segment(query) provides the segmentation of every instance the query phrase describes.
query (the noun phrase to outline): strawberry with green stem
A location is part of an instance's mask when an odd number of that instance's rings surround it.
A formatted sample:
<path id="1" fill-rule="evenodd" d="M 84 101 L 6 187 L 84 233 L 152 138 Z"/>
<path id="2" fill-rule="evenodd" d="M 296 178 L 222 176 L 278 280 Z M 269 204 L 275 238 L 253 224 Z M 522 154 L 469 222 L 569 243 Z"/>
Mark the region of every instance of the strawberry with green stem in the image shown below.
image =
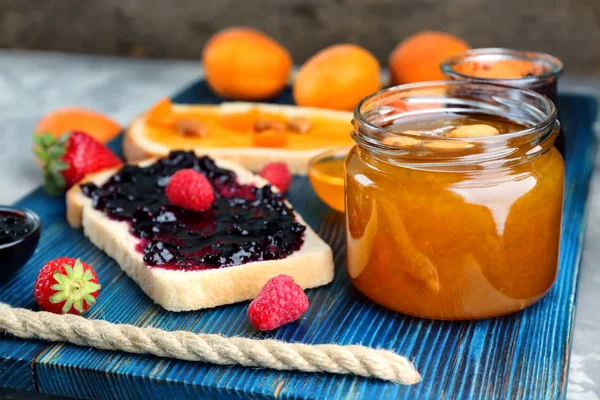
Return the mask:
<path id="1" fill-rule="evenodd" d="M 37 134 L 33 136 L 35 144 L 34 152 L 42 164 L 45 190 L 51 194 L 59 194 L 81 180 L 85 175 L 108 168 L 115 167 L 122 164 L 121 160 L 112 153 L 109 149 L 92 137 L 82 132 L 71 132 L 56 138 L 50 133 Z"/>
<path id="2" fill-rule="evenodd" d="M 63 257 L 50 261 L 42 268 L 37 277 L 34 288 L 34 296 L 39 306 L 42 310 L 59 314 L 82 314 L 95 304 L 101 286 L 98 282 L 98 278 L 93 268 L 86 263 L 76 259 Z"/>

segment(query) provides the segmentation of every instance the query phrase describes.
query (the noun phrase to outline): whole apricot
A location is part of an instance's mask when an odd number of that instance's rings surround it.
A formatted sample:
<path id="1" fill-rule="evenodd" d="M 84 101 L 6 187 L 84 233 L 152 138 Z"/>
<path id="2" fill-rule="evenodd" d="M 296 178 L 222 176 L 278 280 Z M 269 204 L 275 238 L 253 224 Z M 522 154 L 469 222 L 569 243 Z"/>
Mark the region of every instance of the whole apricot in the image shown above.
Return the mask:
<path id="1" fill-rule="evenodd" d="M 54 137 L 58 137 L 67 132 L 78 131 L 84 132 L 93 137 L 100 142 L 104 143 L 115 137 L 122 129 L 120 125 L 110 118 L 98 112 L 83 108 L 77 107 L 67 107 L 53 111 L 42 118 L 38 123 L 35 129 L 35 133 L 51 133 Z"/>
<path id="2" fill-rule="evenodd" d="M 440 69 L 441 62 L 454 55 L 470 48 L 468 44 L 459 38 L 453 35 L 441 32 L 431 31 L 426 31 L 411 35 L 396 46 L 389 58 L 389 69 L 391 77 L 391 83 L 395 85 L 402 84 L 425 81 L 443 80 L 444 77 Z"/>
<path id="3" fill-rule="evenodd" d="M 350 44 L 340 44 L 323 49 L 305 62 L 297 74 L 293 87 L 293 96 L 297 105 L 327 108 L 342 110 L 352 110 L 362 98 L 377 91 L 381 88 L 380 73 L 380 65 L 376 58 L 368 51 L 361 47 Z"/>
<path id="4" fill-rule="evenodd" d="M 216 93 L 224 98 L 242 100 L 261 100 L 273 97 L 280 93 L 285 87 L 292 67 L 292 58 L 286 49 L 276 41 L 260 31 L 249 28 L 229 28 L 214 35 L 205 46 L 202 57 L 205 75 L 209 85 Z"/>

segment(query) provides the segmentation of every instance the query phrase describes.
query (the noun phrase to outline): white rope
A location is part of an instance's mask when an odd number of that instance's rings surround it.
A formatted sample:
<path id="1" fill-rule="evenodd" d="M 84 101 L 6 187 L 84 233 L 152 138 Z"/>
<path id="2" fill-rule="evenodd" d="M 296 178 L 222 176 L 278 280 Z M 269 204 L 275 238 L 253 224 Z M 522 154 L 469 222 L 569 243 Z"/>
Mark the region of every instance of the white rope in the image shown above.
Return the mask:
<path id="1" fill-rule="evenodd" d="M 225 337 L 215 334 L 198 334 L 182 331 L 169 332 L 153 328 L 144 328 L 123 324 L 115 324 L 100 320 L 94 320 L 72 315 L 60 315 L 44 312 L 37 312 L 20 308 L 13 308 L 6 304 L 0 302 L 0 331 L 25 339 L 39 339 L 48 341 L 65 342 L 82 346 L 90 346 L 106 350 L 117 350 L 131 353 L 148 354 L 164 357 L 226 365 L 238 365 L 268 368 L 279 370 L 296 370 L 306 372 L 325 372 L 341 374 L 350 374 L 381 379 L 404 384 L 413 384 L 420 381 L 420 376 L 411 362 L 404 357 L 388 350 L 370 348 L 358 345 L 310 345 L 298 343 L 290 343 L 274 340 L 261 340 L 238 337 Z"/>

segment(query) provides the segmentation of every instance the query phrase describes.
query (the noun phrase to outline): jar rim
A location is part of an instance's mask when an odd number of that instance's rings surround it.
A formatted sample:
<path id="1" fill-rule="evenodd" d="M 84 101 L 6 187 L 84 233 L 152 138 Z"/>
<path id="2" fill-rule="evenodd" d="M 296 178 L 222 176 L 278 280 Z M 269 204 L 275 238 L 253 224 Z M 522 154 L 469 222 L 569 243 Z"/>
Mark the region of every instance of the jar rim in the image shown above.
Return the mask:
<path id="1" fill-rule="evenodd" d="M 549 78 L 556 78 L 563 72 L 564 66 L 560 59 L 547 53 L 515 50 L 507 48 L 488 48 L 470 49 L 454 55 L 443 61 L 440 65 L 440 69 L 446 76 L 453 77 L 458 77 L 467 80 L 481 81 L 495 83 L 502 83 L 500 82 L 513 83 L 518 82 L 523 85 L 531 84 Z M 478 58 L 485 58 L 489 60 L 518 60 L 531 62 L 531 63 L 544 66 L 543 73 L 537 75 L 512 78 L 491 78 L 479 77 L 459 72 L 454 69 L 455 66 L 462 63 L 475 60 Z"/>
<path id="2" fill-rule="evenodd" d="M 526 129 L 501 135 L 502 137 L 511 138 L 529 134 L 553 123 L 557 116 L 557 111 L 554 103 L 544 96 L 534 91 L 500 84 L 483 82 L 444 81 L 430 81 L 428 82 L 421 82 L 394 86 L 378 91 L 367 96 L 358 102 L 353 113 L 354 119 L 374 130 L 379 130 L 385 132 L 390 132 L 387 128 L 376 125 L 364 118 L 361 109 L 366 103 L 382 95 L 394 92 L 449 86 L 472 86 L 496 88 L 525 93 L 536 98 L 546 104 L 550 110 L 543 121 Z M 488 140 L 494 136 L 481 136 L 483 137 L 468 138 L 469 140 L 484 141 Z M 445 138 L 448 140 L 464 140 L 464 138 Z"/>
<path id="3" fill-rule="evenodd" d="M 481 153 L 478 158 L 472 152 L 467 156 L 459 151 L 455 154 L 445 155 L 442 164 L 459 162 L 466 164 L 483 160 L 492 160 L 507 156 L 506 144 L 510 142 L 545 142 L 560 125 L 557 120 L 557 111 L 554 103 L 545 96 L 531 90 L 488 82 L 468 81 L 434 81 L 408 84 L 390 87 L 374 93 L 362 99 L 356 106 L 354 110 L 354 122 L 355 128 L 352 135 L 358 145 L 392 156 L 404 156 L 409 154 L 405 148 L 384 143 L 379 137 L 393 136 L 431 141 L 467 149 L 477 146 L 489 149 L 484 157 Z M 407 134 L 373 122 L 364 114 L 372 110 L 362 110 L 366 105 L 380 97 L 384 98 L 397 93 L 433 89 L 444 88 L 447 92 L 449 88 L 469 88 L 476 90 L 489 91 L 493 95 L 495 91 L 505 94 L 517 94 L 522 97 L 522 101 L 529 99 L 540 103 L 541 110 L 530 104 L 529 107 L 537 111 L 536 116 L 540 120 L 524 129 L 502 135 L 458 138 L 438 137 L 433 138 L 412 132 Z M 386 115 L 386 118 L 395 120 L 415 114 L 411 111 L 402 111 L 398 113 Z M 432 150 L 427 154 L 419 153 L 418 158 L 423 160 L 442 153 Z M 441 95 L 448 99 L 462 101 L 462 97 Z M 500 99 L 517 104 L 518 100 L 508 97 Z M 431 112 L 438 110 L 447 112 L 451 109 L 441 107 L 437 109 L 432 107 Z M 490 104 L 471 100 L 471 104 L 486 104 L 493 108 Z M 501 97 L 492 96 L 493 101 Z M 470 104 L 465 99 L 464 104 Z M 386 114 L 379 112 L 378 116 Z"/>

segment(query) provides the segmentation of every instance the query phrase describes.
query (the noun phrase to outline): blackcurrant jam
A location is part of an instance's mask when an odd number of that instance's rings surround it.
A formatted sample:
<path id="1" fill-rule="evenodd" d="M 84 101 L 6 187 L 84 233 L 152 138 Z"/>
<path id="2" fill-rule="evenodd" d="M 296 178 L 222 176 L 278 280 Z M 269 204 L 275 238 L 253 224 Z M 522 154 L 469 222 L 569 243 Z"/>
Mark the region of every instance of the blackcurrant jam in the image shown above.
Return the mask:
<path id="1" fill-rule="evenodd" d="M 288 206 L 280 193 L 274 193 L 268 185 L 261 188 L 251 185 L 240 184 L 234 172 L 217 166 L 210 157 L 198 157 L 192 152 L 176 151 L 148 166 L 125 166 L 100 187 L 90 182 L 82 186 L 83 192 L 92 199 L 94 208 L 103 212 L 110 218 L 130 223 L 130 233 L 140 239 L 138 247 L 147 265 L 170 269 L 197 270 L 236 266 L 253 261 L 276 260 L 284 258 L 302 248 L 305 226 L 296 221 L 293 210 Z M 204 174 L 212 184 L 215 191 L 215 201 L 209 210 L 202 212 L 191 211 L 170 204 L 165 194 L 165 188 L 171 176 L 177 171 L 185 168 L 192 168 Z"/>
<path id="2" fill-rule="evenodd" d="M 34 229 L 34 223 L 24 214 L 19 212 L 3 210 L 0 210 L 0 245 L 5 245 L 20 240 Z"/>
<path id="3" fill-rule="evenodd" d="M 38 216 L 29 210 L 16 207 L 0 206 L 0 281 L 7 279 L 16 271 L 27 262 L 34 252 L 37 246 L 39 240 L 41 228 L 41 223 Z"/>

